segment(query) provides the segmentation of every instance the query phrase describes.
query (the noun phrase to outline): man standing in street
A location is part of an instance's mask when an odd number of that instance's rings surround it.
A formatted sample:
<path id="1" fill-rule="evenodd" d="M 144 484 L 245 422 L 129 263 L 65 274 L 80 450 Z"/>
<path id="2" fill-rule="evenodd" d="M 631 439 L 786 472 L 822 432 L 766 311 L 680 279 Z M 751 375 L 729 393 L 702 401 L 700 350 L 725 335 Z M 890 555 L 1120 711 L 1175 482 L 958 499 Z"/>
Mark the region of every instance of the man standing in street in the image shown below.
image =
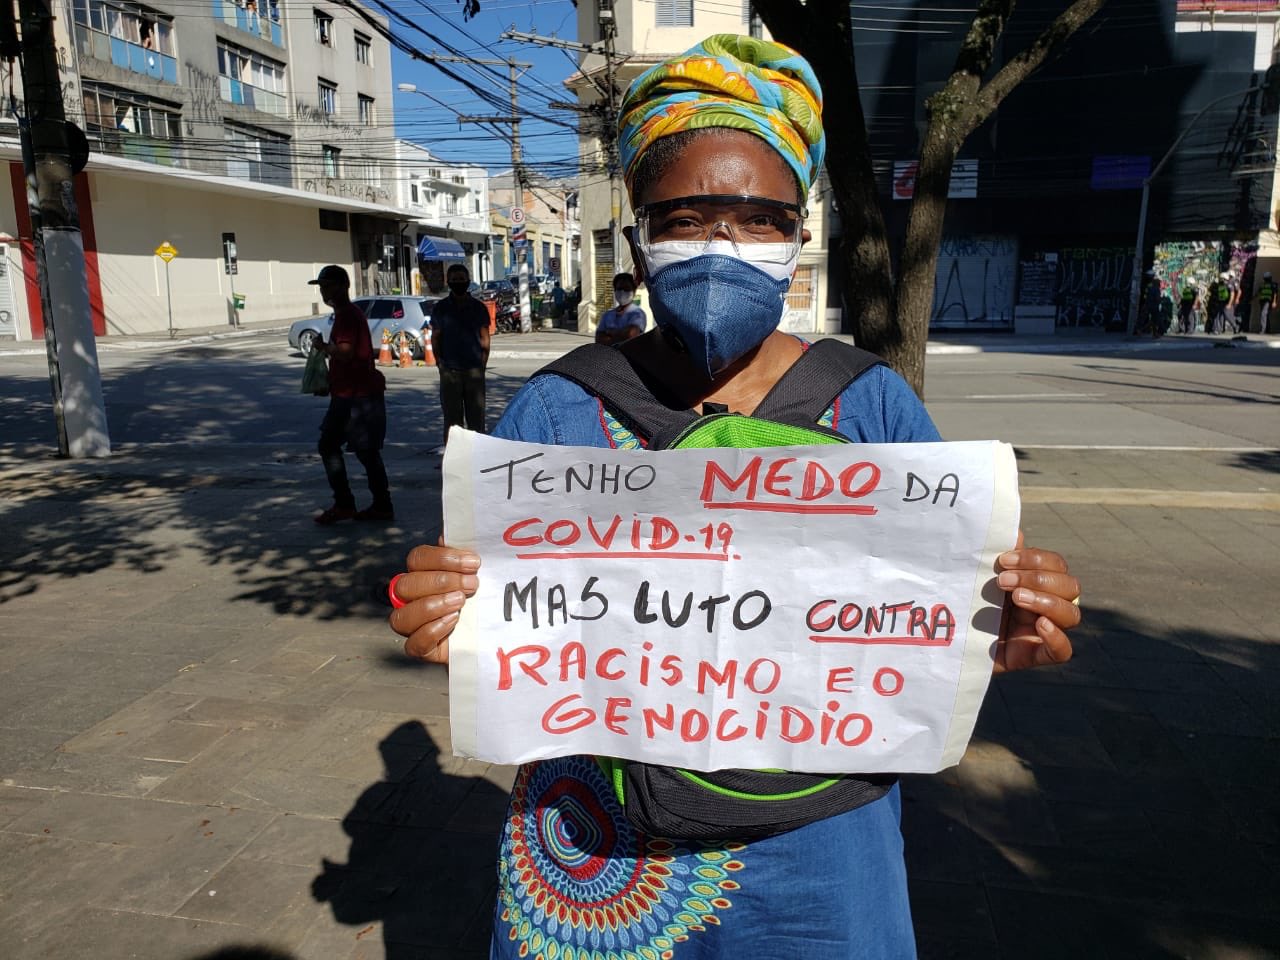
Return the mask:
<path id="1" fill-rule="evenodd" d="M 1274 281 L 1270 272 L 1264 272 L 1262 280 L 1255 296 L 1255 301 L 1257 306 L 1258 328 L 1257 332 L 1265 334 L 1271 332 L 1269 328 L 1274 323 L 1272 319 L 1277 303 L 1277 295 L 1280 291 Z"/>
<path id="2" fill-rule="evenodd" d="M 1187 278 L 1184 282 L 1179 304 L 1179 323 L 1178 332 L 1182 334 L 1190 334 L 1195 332 L 1194 310 L 1199 304 L 1199 293 L 1198 289 L 1191 280 Z"/>
<path id="3" fill-rule="evenodd" d="M 380 453 L 386 432 L 385 379 L 374 365 L 374 354 L 367 319 L 349 298 L 350 280 L 345 268 L 328 264 L 310 284 L 319 286 L 323 301 L 333 308 L 334 316 L 329 343 L 317 338 L 314 348 L 327 353 L 329 367 L 330 403 L 320 429 L 319 451 L 334 498 L 333 505 L 314 518 L 319 525 L 329 525 L 348 519 L 387 523 L 395 518 L 387 475 Z M 358 511 L 347 477 L 343 444 L 354 453 L 366 471 L 368 486 L 373 498 L 370 508 Z"/>
<path id="4" fill-rule="evenodd" d="M 1232 292 L 1228 282 L 1230 275 L 1224 271 L 1220 276 L 1211 283 L 1207 292 L 1205 332 L 1209 334 L 1214 334 L 1224 332 L 1228 321 L 1226 311 L 1232 299 Z"/>
<path id="5" fill-rule="evenodd" d="M 615 307 L 605 312 L 598 323 L 596 333 L 596 342 L 607 345 L 619 345 L 643 333 L 647 323 L 647 317 L 641 308 L 633 304 L 636 287 L 635 277 L 628 273 L 619 273 L 614 277 L 613 284 Z"/>
<path id="6" fill-rule="evenodd" d="M 430 331 L 431 343 L 440 375 L 440 398 L 445 424 L 445 441 L 451 426 L 458 425 L 482 434 L 486 432 L 485 405 L 485 372 L 490 350 L 489 315 L 484 305 L 469 294 L 470 274 L 465 264 L 453 264 L 448 269 L 446 279 L 451 295 L 437 302 L 432 311 Z"/>

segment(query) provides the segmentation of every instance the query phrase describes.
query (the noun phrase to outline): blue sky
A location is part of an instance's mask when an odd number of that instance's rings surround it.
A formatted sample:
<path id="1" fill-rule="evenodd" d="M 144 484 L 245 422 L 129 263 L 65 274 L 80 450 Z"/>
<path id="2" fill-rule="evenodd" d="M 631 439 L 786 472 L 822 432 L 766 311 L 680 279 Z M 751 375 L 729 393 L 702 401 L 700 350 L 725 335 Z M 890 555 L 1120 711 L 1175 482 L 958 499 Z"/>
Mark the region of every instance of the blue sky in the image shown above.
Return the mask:
<path id="1" fill-rule="evenodd" d="M 547 107 L 547 99 L 576 100 L 561 83 L 576 67 L 576 54 L 498 38 L 506 29 L 576 40 L 576 10 L 570 0 L 481 0 L 481 13 L 464 23 L 461 5 L 450 0 L 386 0 L 389 6 L 464 55 L 484 59 L 511 58 L 533 64 L 519 81 L 522 145 L 526 164 L 549 173 L 572 173 L 578 149 L 575 131 L 547 122 L 550 117 L 576 126 L 576 114 Z M 413 60 L 408 54 L 392 49 L 394 83 L 412 83 L 442 104 L 414 93 L 394 93 L 397 135 L 427 147 L 444 160 L 481 164 L 493 172 L 510 167 L 510 145 L 489 128 L 475 124 L 458 125 L 457 114 L 492 115 L 507 113 L 431 65 Z M 444 64 L 479 87 L 507 101 L 507 67 L 482 68 Z M 448 54 L 448 50 L 420 32 L 393 20 L 391 30 L 424 52 Z"/>

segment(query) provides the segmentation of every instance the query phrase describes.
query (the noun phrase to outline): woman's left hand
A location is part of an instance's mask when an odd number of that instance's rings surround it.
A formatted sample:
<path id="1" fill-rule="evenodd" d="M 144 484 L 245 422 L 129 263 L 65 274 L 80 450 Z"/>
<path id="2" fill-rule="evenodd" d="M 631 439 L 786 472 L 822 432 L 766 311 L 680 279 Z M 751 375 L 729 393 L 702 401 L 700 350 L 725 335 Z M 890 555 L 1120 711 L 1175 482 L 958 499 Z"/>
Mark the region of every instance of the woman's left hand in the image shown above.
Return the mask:
<path id="1" fill-rule="evenodd" d="M 997 557 L 998 585 L 1007 593 L 996 651 L 994 673 L 1000 673 L 1040 666 L 1066 663 L 1072 656 L 1072 645 L 1067 633 L 1081 622 L 1079 581 L 1069 573 L 1065 559 L 1058 553 L 1024 545 L 1020 530 L 1015 548 Z"/>

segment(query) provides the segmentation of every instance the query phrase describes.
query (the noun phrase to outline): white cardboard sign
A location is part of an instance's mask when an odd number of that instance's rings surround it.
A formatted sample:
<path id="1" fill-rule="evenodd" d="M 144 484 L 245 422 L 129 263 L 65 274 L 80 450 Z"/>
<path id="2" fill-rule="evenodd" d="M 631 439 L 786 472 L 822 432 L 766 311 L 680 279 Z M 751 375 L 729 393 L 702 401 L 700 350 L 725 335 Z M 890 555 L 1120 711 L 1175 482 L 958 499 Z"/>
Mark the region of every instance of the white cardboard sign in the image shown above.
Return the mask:
<path id="1" fill-rule="evenodd" d="M 481 554 L 480 590 L 468 601 L 450 641 L 451 728 L 454 753 L 506 764 L 570 754 L 597 754 L 708 771 L 732 767 L 840 773 L 931 772 L 956 764 L 964 752 L 989 680 L 1003 594 L 994 584 L 995 556 L 1014 545 L 1020 516 L 1013 449 L 1002 443 L 846 444 L 782 448 L 637 451 L 539 445 L 500 440 L 454 428 L 444 461 L 445 541 Z"/>

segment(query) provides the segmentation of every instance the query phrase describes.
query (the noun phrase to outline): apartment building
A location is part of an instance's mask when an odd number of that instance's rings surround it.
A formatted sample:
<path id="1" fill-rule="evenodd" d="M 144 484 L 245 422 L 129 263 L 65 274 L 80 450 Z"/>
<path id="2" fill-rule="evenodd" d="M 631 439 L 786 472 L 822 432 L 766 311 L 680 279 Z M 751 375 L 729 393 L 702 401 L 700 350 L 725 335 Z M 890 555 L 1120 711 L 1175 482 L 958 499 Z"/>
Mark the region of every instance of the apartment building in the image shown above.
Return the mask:
<path id="1" fill-rule="evenodd" d="M 53 0 L 66 116 L 86 132 L 92 153 L 76 184 L 97 334 L 142 332 L 167 328 L 166 287 L 171 293 L 175 329 L 308 315 L 323 308 L 307 281 L 324 262 L 347 265 L 357 293 L 398 290 L 406 274 L 400 237 L 412 215 L 398 207 L 393 176 L 383 166 L 394 142 L 390 45 L 383 35 L 387 19 L 358 6 L 315 0 L 204 0 L 200 16 L 179 0 Z M 42 335 L 16 125 L 7 117 L 0 121 L 0 157 L 9 162 L 12 189 L 0 197 L 0 255 L 8 278 L 28 278 L 5 289 L 0 277 L 0 308 L 11 301 L 12 335 L 23 338 Z M 168 267 L 153 251 L 166 240 L 179 251 Z"/>
<path id="2" fill-rule="evenodd" d="M 445 291 L 445 272 L 450 263 L 466 263 L 474 281 L 480 281 L 492 277 L 490 246 L 490 206 L 488 172 L 481 166 L 448 163 L 433 155 L 430 150 L 412 142 L 398 140 L 394 155 L 396 206 L 416 216 L 404 235 L 404 260 L 410 271 L 407 288 L 415 293 L 426 292 L 439 293 Z"/>

